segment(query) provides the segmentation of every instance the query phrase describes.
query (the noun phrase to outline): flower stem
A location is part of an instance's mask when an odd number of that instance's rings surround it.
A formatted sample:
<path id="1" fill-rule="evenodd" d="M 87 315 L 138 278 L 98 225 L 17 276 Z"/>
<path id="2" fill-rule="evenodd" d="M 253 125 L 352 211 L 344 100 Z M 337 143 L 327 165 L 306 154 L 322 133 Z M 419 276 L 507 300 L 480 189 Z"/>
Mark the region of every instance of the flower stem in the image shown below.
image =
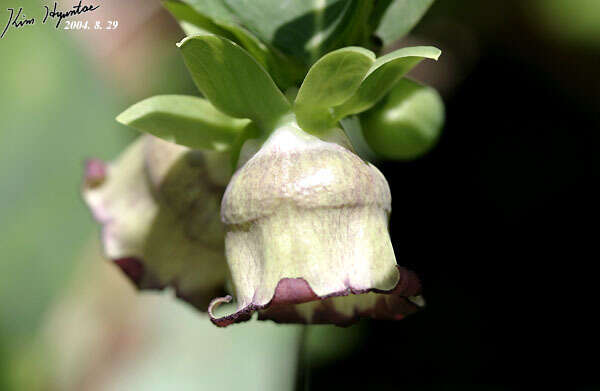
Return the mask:
<path id="1" fill-rule="evenodd" d="M 310 361 L 309 352 L 307 347 L 308 341 L 309 325 L 303 325 L 301 330 L 300 341 L 298 351 L 297 368 L 296 381 L 296 385 L 295 389 L 298 391 L 308 391 L 310 382 Z"/>

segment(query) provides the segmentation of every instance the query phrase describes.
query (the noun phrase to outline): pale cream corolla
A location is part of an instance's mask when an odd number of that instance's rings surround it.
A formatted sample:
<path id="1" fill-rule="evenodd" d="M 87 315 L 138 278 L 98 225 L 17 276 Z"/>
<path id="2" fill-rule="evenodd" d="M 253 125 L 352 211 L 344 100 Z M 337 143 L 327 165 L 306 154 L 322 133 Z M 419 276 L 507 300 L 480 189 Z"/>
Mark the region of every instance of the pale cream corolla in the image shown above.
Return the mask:
<path id="1" fill-rule="evenodd" d="M 211 309 L 231 297 L 216 299 L 209 309 L 213 323 L 222 326 L 249 319 L 254 310 L 260 312 L 259 318 L 283 322 L 348 324 L 363 316 L 379 318 L 398 319 L 416 310 L 422 301 L 418 296 L 419 285 L 415 275 L 397 266 L 388 230 L 388 221 L 391 210 L 391 195 L 387 181 L 378 169 L 339 144 L 325 141 L 303 131 L 296 124 L 291 123 L 276 130 L 258 151 L 235 173 L 228 186 L 221 205 L 221 218 L 226 227 L 226 253 L 237 302 L 237 312 L 217 319 Z"/>

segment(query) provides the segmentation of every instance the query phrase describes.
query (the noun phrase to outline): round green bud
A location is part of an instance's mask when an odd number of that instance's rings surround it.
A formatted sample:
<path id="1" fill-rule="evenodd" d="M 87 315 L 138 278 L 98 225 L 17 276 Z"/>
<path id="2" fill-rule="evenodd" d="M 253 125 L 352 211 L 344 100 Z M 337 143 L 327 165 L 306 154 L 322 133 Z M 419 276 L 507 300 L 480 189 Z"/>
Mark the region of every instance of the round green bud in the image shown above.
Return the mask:
<path id="1" fill-rule="evenodd" d="M 360 117 L 365 139 L 374 152 L 388 159 L 411 160 L 420 157 L 431 149 L 436 143 L 440 135 L 445 116 L 444 103 L 436 90 L 407 79 L 402 79 L 381 102 Z"/>

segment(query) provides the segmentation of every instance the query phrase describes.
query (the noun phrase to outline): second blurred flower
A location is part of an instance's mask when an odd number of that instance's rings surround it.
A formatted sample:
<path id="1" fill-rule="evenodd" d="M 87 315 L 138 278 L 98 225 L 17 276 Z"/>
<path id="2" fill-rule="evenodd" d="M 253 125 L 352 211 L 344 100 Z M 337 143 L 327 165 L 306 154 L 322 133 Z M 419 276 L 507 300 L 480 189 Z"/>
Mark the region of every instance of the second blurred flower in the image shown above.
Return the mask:
<path id="1" fill-rule="evenodd" d="M 229 167 L 228 156 L 221 153 L 194 150 L 163 141 L 152 136 L 144 135 L 130 145 L 115 162 L 106 164 L 98 160 L 91 160 L 87 163 L 83 195 L 95 218 L 102 226 L 102 240 L 105 254 L 117 264 L 139 289 L 160 289 L 172 285 L 177 295 L 202 310 L 206 310 L 209 299 L 223 291 L 228 274 L 223 249 L 224 232 L 219 215 L 219 204 L 229 176 L 220 172 Z"/>

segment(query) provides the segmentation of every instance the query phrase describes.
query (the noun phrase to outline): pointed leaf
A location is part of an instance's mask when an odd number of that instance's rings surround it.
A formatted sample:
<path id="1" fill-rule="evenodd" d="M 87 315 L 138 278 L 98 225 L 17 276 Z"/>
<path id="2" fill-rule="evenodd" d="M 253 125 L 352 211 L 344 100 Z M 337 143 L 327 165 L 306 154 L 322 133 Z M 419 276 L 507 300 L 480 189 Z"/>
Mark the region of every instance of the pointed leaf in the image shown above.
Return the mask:
<path id="1" fill-rule="evenodd" d="M 388 45 L 399 39 L 410 31 L 420 20 L 432 4 L 434 0 L 391 0 L 379 2 L 373 14 L 373 18 L 380 19 L 373 22 L 379 24 L 374 33 L 382 39 L 384 46 Z"/>
<path id="2" fill-rule="evenodd" d="M 305 68 L 299 63 L 270 46 L 263 43 L 247 30 L 236 25 L 223 25 L 223 27 L 229 31 L 234 38 L 232 40 L 247 50 L 249 54 L 263 66 L 281 89 L 287 89 L 299 82 L 306 72 Z"/>
<path id="3" fill-rule="evenodd" d="M 253 0 L 225 0 L 224 2 L 242 23 L 260 39 L 272 45 L 286 53 L 303 59 L 306 64 L 312 64 L 324 54 L 340 47 L 351 45 L 363 45 L 362 38 L 369 35 L 367 23 L 367 19 L 372 7 L 373 0 L 313 0 L 309 1 Z"/>
<path id="4" fill-rule="evenodd" d="M 271 129 L 279 119 L 290 111 L 290 105 L 284 96 L 264 69 L 243 49 L 234 43 L 224 38 L 213 35 L 200 35 L 186 38 L 178 45 L 182 51 L 185 62 L 197 86 L 207 99 L 219 110 L 226 114 L 236 118 L 248 118 L 254 121 L 261 130 L 266 131 Z"/>
<path id="5" fill-rule="evenodd" d="M 379 58 L 373 63 L 355 94 L 348 100 L 338 107 L 334 108 L 334 117 L 338 120 L 348 115 L 362 112 L 369 109 L 391 90 L 398 81 L 411 69 L 426 58 L 437 60 L 441 53 L 439 49 L 432 47 L 410 47 L 400 49 Z"/>
<path id="6" fill-rule="evenodd" d="M 305 131 L 316 133 L 324 131 L 335 125 L 335 121 L 330 112 L 330 108 L 341 104 L 354 95 L 364 77 L 375 60 L 375 56 L 371 51 L 357 47 L 349 47 L 334 51 L 324 56 L 311 67 L 299 91 L 295 101 L 294 108 L 298 123 Z"/>
<path id="7" fill-rule="evenodd" d="M 210 149 L 220 151 L 225 151 L 231 146 L 249 121 L 232 118 L 218 111 L 206 100 L 198 97 L 177 95 L 164 95 L 149 98 L 132 106 L 117 117 L 117 121 L 136 129 L 170 141 L 196 149 Z"/>
<path id="8" fill-rule="evenodd" d="M 208 33 L 218 35 L 228 39 L 240 45 L 264 67 L 282 89 L 286 89 L 294 85 L 303 77 L 305 70 L 302 66 L 272 47 L 263 43 L 246 29 L 236 24 L 225 21 L 214 21 L 205 14 L 200 13 L 188 4 L 173 0 L 163 1 L 163 5 L 179 22 L 181 27 L 188 36 Z"/>

